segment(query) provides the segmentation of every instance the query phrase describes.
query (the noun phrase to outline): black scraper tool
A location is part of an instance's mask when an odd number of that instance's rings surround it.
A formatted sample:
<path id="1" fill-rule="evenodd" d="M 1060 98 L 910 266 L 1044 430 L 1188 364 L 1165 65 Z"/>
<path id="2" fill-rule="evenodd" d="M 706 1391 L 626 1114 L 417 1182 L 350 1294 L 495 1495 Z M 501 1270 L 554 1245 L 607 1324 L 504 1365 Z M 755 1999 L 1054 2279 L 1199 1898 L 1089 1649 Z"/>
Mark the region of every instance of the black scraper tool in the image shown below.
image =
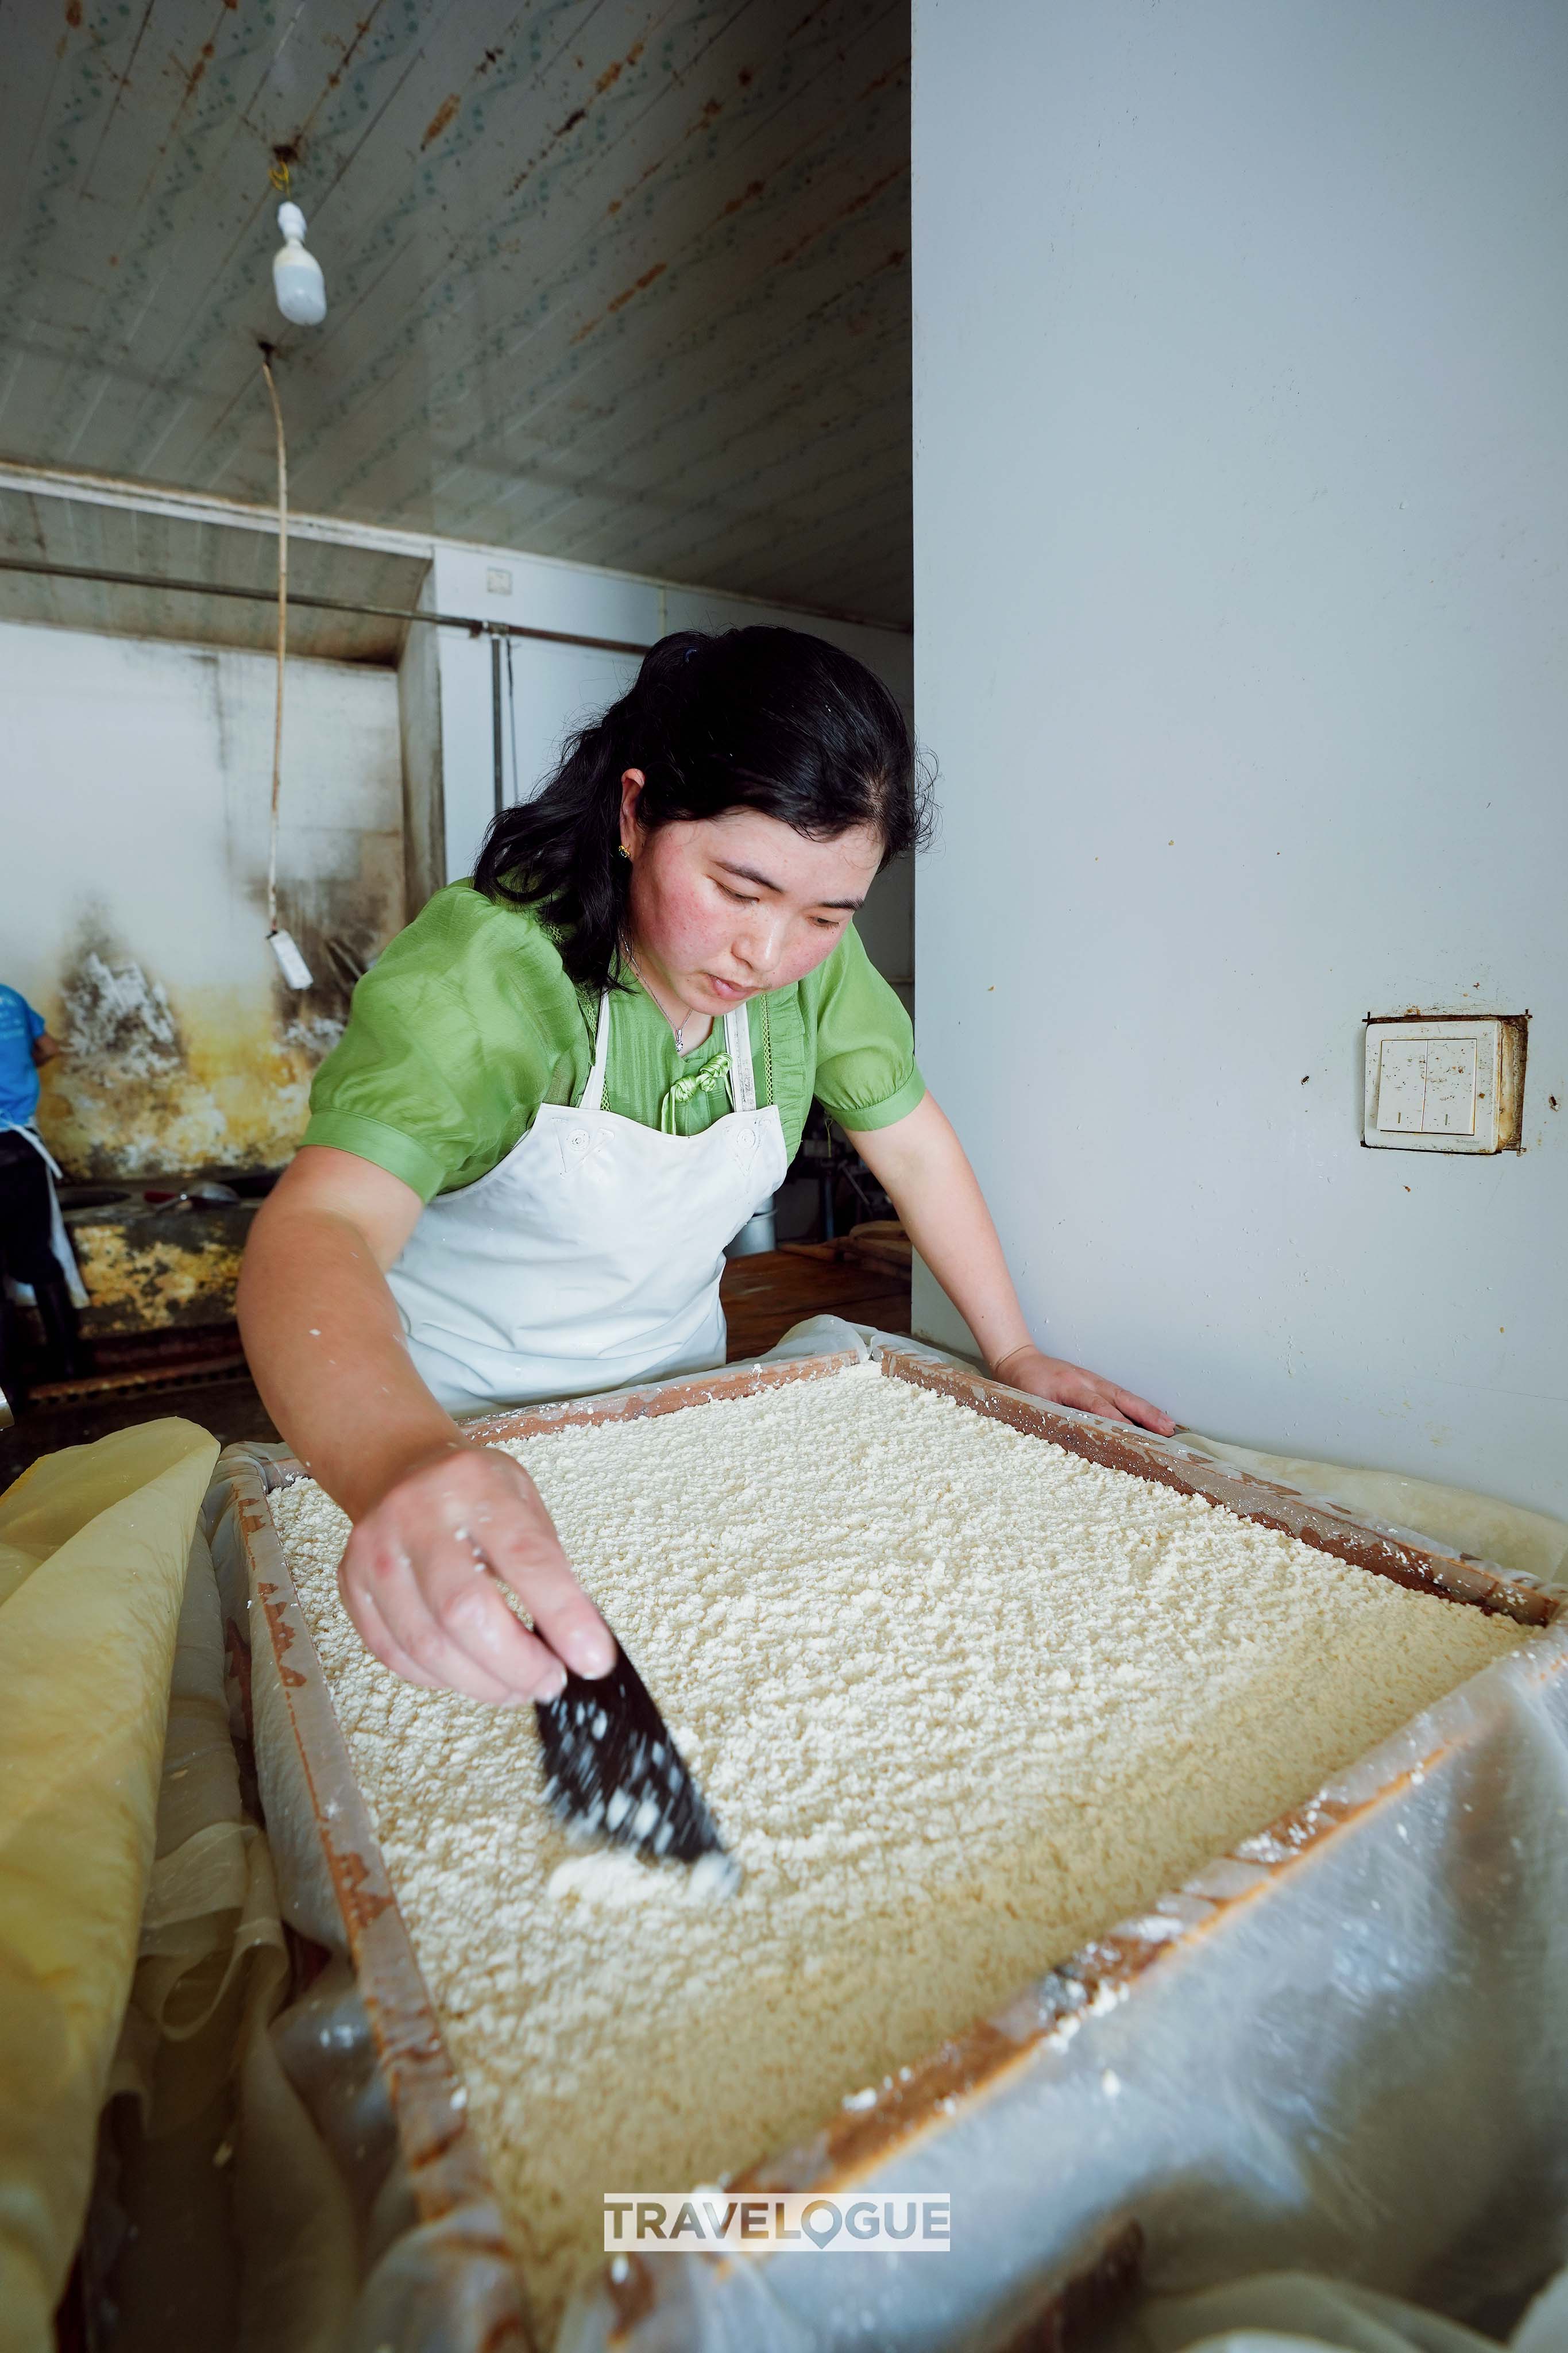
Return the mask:
<path id="1" fill-rule="evenodd" d="M 536 1703 L 547 1801 L 567 1828 L 583 1836 L 596 1832 L 650 1859 L 689 1862 L 726 1853 L 711 1817 L 650 1694 L 623 1647 L 617 1643 L 616 1662 L 606 1675 L 588 1681 L 569 1670 L 561 1695 L 549 1703 Z"/>

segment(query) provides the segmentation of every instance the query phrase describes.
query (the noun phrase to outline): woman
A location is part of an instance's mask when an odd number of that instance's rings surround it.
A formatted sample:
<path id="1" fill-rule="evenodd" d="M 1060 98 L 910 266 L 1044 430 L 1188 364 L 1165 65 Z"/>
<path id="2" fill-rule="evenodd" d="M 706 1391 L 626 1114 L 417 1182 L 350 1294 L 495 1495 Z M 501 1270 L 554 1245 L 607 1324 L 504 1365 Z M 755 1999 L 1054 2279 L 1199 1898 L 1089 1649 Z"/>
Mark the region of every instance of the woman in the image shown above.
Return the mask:
<path id="1" fill-rule="evenodd" d="M 926 819 L 912 747 L 898 704 L 864 667 L 816 638 L 782 628 L 668 637 L 649 652 L 630 691 L 578 736 L 542 795 L 494 820 L 473 880 L 440 892 L 357 987 L 347 1032 L 318 1074 L 305 1145 L 256 1219 L 238 1306 L 251 1366 L 278 1427 L 355 1524 L 339 1576 L 345 1603 L 367 1647 L 404 1678 L 506 1704 L 554 1696 L 565 1674 L 607 1672 L 613 1640 L 570 1569 L 535 1486 L 511 1458 L 465 1439 L 453 1413 L 715 1366 L 725 1355 L 718 1288 L 724 1246 L 783 1181 L 814 1093 L 852 1138 L 997 1375 L 1033 1394 L 1167 1431 L 1174 1425 L 1147 1402 L 1034 1347 L 973 1172 L 915 1067 L 908 1017 L 865 957 L 851 920 L 881 867 L 921 839 Z M 479 1567 L 512 1588 L 535 1623 L 529 1632 Z"/>

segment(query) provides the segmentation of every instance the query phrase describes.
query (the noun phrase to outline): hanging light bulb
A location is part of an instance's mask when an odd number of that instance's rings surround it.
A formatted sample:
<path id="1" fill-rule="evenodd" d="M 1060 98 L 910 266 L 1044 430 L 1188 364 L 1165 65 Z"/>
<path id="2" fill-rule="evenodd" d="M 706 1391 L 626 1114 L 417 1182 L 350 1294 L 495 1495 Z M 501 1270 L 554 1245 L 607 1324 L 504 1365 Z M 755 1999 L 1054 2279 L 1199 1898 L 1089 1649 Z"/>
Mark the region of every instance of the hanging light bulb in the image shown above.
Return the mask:
<path id="1" fill-rule="evenodd" d="M 324 320 L 327 305 L 324 280 L 321 266 L 303 246 L 307 220 L 296 204 L 287 201 L 279 206 L 278 219 L 285 242 L 273 258 L 272 269 L 278 306 L 286 319 L 299 325 L 314 325 Z"/>

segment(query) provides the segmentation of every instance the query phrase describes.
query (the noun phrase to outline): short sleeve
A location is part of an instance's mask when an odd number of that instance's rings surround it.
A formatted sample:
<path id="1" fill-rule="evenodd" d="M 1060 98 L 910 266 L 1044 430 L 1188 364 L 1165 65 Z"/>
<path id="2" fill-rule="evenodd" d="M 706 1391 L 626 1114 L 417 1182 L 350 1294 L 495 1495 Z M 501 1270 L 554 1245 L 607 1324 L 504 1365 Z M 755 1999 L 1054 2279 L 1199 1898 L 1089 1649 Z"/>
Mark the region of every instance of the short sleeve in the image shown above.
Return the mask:
<path id="1" fill-rule="evenodd" d="M 414 987 L 377 986 L 379 965 L 358 982 L 345 1033 L 315 1075 L 304 1144 L 342 1149 L 387 1170 L 429 1201 L 476 1147 L 475 1122 L 462 1085 L 464 1070 L 477 1060 L 461 1007 L 436 982 Z"/>
<path id="2" fill-rule="evenodd" d="M 29 1041 L 36 1041 L 45 1034 L 47 1026 L 45 1018 L 25 999 L 21 999 Z"/>
<path id="3" fill-rule="evenodd" d="M 547 1094 L 557 1051 L 530 1006 L 530 947 L 552 955 L 536 927 L 509 924 L 505 957 L 499 958 L 493 910 L 461 885 L 438 894 L 355 986 L 346 1031 L 316 1073 L 304 1143 L 352 1152 L 399 1177 L 426 1200 L 494 1163 L 508 1120 L 527 1125 Z"/>
<path id="4" fill-rule="evenodd" d="M 829 1116 L 848 1131 L 871 1132 L 891 1125 L 915 1109 L 927 1091 L 915 1061 L 912 1027 L 900 999 L 871 963 L 852 926 L 825 965 L 816 1000 L 815 1095 Z"/>

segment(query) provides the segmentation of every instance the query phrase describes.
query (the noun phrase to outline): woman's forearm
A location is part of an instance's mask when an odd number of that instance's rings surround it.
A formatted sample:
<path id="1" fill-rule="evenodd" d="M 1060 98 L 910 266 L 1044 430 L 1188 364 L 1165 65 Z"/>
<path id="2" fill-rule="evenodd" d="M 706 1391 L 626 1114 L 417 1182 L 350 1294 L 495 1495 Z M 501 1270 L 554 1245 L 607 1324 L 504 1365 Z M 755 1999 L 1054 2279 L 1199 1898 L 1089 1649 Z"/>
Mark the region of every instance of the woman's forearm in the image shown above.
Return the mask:
<path id="1" fill-rule="evenodd" d="M 1030 1344 L 1028 1330 L 990 1212 L 959 1139 L 933 1098 L 928 1094 L 915 1111 L 889 1129 L 853 1135 L 851 1139 L 890 1197 L 911 1242 L 968 1325 L 987 1365 L 994 1369 Z"/>
<path id="2" fill-rule="evenodd" d="M 1055 1402 L 1169 1434 L 1176 1424 L 1161 1408 L 1087 1368 L 1045 1355 L 1031 1339 L 994 1223 L 961 1144 L 935 1102 L 928 1095 L 913 1112 L 886 1130 L 855 1134 L 852 1140 L 892 1199 L 914 1245 L 969 1326 L 989 1369 L 1012 1386 Z"/>
<path id="3" fill-rule="evenodd" d="M 357 1522 L 408 1469 L 444 1447 L 464 1444 L 457 1427 L 420 1380 L 407 1352 L 394 1300 L 372 1246 L 354 1221 L 321 1206 L 300 1205 L 274 1197 L 259 1214 L 244 1261 L 237 1313 L 248 1358 L 261 1397 L 280 1432 L 328 1493 Z"/>
<path id="4" fill-rule="evenodd" d="M 258 1212 L 247 1250 L 237 1307 L 256 1384 L 286 1440 L 355 1525 L 338 1570 L 342 1599 L 368 1648 L 392 1670 L 412 1683 L 444 1685 L 495 1704 L 556 1696 L 568 1666 L 589 1677 L 605 1673 L 615 1661 L 615 1641 L 571 1570 L 538 1491 L 521 1463 L 465 1436 L 418 1378 L 384 1271 L 396 1261 L 422 1211 L 418 1194 L 380 1168 L 337 1149 L 305 1146 Z M 503 1597 L 503 1587 L 527 1609 L 531 1631 Z"/>

